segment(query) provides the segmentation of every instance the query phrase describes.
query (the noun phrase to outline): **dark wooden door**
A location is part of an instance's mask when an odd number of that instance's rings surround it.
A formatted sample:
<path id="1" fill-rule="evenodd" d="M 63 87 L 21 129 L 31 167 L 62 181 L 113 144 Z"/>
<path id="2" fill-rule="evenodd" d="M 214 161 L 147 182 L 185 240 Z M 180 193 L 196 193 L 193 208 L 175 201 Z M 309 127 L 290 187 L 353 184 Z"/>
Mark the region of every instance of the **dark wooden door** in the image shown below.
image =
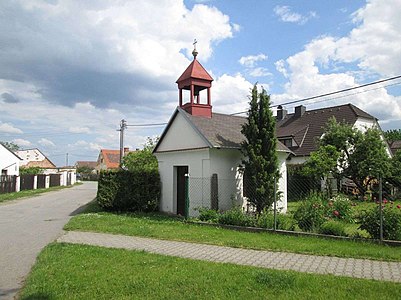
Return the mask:
<path id="1" fill-rule="evenodd" d="M 185 199 L 186 195 L 185 190 L 185 176 L 188 172 L 188 166 L 180 166 L 178 167 L 177 168 L 177 214 L 184 216 L 185 214 Z"/>

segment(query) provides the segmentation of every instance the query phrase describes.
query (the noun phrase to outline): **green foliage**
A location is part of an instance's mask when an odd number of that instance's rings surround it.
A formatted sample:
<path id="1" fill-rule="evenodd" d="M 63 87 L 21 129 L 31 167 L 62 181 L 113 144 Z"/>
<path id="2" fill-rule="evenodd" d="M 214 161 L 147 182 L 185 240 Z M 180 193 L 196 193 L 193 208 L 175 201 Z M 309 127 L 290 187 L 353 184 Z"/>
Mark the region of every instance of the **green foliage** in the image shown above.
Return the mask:
<path id="1" fill-rule="evenodd" d="M 8 142 L 0 141 L 0 145 L 1 144 L 7 148 L 11 151 L 14 152 L 20 150 L 20 146 L 16 144 L 13 142 Z"/>
<path id="2" fill-rule="evenodd" d="M 255 220 L 253 216 L 246 214 L 243 212 L 241 207 L 239 206 L 234 206 L 234 207 L 220 214 L 218 218 L 218 223 L 227 225 L 246 226 L 250 226 L 250 227 L 254 226 L 255 222 Z"/>
<path id="3" fill-rule="evenodd" d="M 242 127 L 241 131 L 246 138 L 242 145 L 242 153 L 246 159 L 243 161 L 245 176 L 245 183 L 247 187 L 249 202 L 255 206 L 259 214 L 265 207 L 269 207 L 274 201 L 274 177 L 279 178 L 278 165 L 278 159 L 276 151 L 277 140 L 275 134 L 275 119 L 270 108 L 270 97 L 263 88 L 259 94 L 256 84 L 252 89 L 247 121 Z"/>
<path id="4" fill-rule="evenodd" d="M 309 173 L 315 173 L 322 177 L 330 173 L 336 178 L 341 177 L 351 178 L 363 196 L 366 191 L 368 185 L 372 179 L 388 176 L 390 172 L 390 160 L 387 154 L 385 144 L 381 137 L 381 131 L 376 128 L 369 128 L 362 132 L 348 124 L 338 123 L 333 117 L 326 125 L 325 132 L 320 141 L 318 150 L 312 153 L 310 161 L 307 164 L 309 168 Z M 334 165 L 334 158 L 336 162 Z"/>
<path id="5" fill-rule="evenodd" d="M 287 214 L 277 214 L 276 217 L 276 229 L 280 230 L 284 230 L 293 231 L 295 228 L 296 223 L 292 216 Z M 256 225 L 258 227 L 270 229 L 274 229 L 274 216 L 273 212 L 264 210 L 261 214 L 259 214 L 257 218 Z"/>
<path id="6" fill-rule="evenodd" d="M 39 167 L 21 167 L 19 171 L 20 175 L 32 174 L 36 175 L 37 174 L 41 174 L 43 173 L 43 169 Z"/>
<path id="7" fill-rule="evenodd" d="M 345 225 L 341 222 L 330 220 L 321 225 L 319 229 L 319 233 L 328 235 L 341 236 L 347 236 L 346 232 L 345 231 Z"/>
<path id="8" fill-rule="evenodd" d="M 400 140 L 401 140 L 401 129 L 395 129 L 391 130 L 388 130 L 384 132 L 384 135 L 386 139 L 390 144 L 395 141 Z"/>
<path id="9" fill-rule="evenodd" d="M 77 173 L 82 174 L 88 175 L 91 174 L 94 169 L 95 168 L 91 168 L 87 166 L 82 166 L 77 168 Z"/>
<path id="10" fill-rule="evenodd" d="M 401 212 L 396 208 L 391 208 L 386 205 L 383 209 L 383 238 L 393 240 L 401 240 Z M 379 239 L 380 237 L 380 205 L 370 210 L 363 211 L 360 215 L 359 218 L 360 229 L 365 230 L 374 238 Z"/>
<path id="11" fill-rule="evenodd" d="M 158 163 L 156 158 L 149 149 L 143 149 L 145 150 L 140 150 L 128 153 L 127 155 L 123 157 L 123 164 L 127 170 L 131 171 L 132 172 L 143 172 L 141 171 L 148 172 L 157 171 L 158 169 Z"/>
<path id="12" fill-rule="evenodd" d="M 199 220 L 207 222 L 217 222 L 219 217 L 219 214 L 216 210 L 207 208 L 206 207 L 202 207 L 198 209 L 199 213 Z"/>
<path id="13" fill-rule="evenodd" d="M 97 197 L 98 204 L 105 210 L 124 211 L 142 211 L 146 212 L 159 210 L 158 209 L 161 192 L 160 176 L 157 170 L 148 170 L 140 171 L 136 170 L 134 171 L 121 171 L 113 172 L 111 171 L 101 172 L 99 177 Z"/>
<path id="14" fill-rule="evenodd" d="M 352 202 L 345 196 L 340 194 L 331 199 L 327 204 L 327 209 L 326 216 L 330 218 L 332 218 L 336 220 L 341 220 L 352 223 L 354 220 L 353 221 L 352 206 Z"/>
<path id="15" fill-rule="evenodd" d="M 401 183 L 401 151 L 397 151 L 393 156 L 391 160 L 391 174 L 390 178 L 394 181 L 398 183 Z"/>
<path id="16" fill-rule="evenodd" d="M 326 208 L 322 202 L 321 197 L 318 193 L 313 193 L 305 200 L 302 203 L 294 213 L 294 218 L 297 222 L 300 229 L 304 231 L 317 232 L 321 225 L 326 221 L 325 217 L 326 213 Z"/>

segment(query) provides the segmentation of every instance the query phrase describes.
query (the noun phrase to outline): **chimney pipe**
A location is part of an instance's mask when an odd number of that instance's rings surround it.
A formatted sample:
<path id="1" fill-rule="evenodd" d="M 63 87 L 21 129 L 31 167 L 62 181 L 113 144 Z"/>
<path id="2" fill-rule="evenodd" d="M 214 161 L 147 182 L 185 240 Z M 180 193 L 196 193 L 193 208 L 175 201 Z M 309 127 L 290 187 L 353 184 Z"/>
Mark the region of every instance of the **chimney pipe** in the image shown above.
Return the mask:
<path id="1" fill-rule="evenodd" d="M 276 118 L 278 121 L 282 120 L 286 117 L 287 113 L 287 110 L 283 109 L 283 108 L 280 104 L 277 108 L 277 114 Z"/>
<path id="2" fill-rule="evenodd" d="M 306 111 L 306 107 L 302 105 L 295 107 L 295 117 L 302 117 Z"/>

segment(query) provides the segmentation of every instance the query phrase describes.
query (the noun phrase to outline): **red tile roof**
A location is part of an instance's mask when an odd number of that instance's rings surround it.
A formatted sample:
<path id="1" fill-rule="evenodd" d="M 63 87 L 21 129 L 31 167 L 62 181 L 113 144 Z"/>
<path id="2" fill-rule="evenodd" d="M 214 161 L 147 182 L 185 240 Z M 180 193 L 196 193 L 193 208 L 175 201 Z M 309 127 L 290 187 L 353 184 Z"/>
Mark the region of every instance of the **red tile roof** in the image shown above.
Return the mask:
<path id="1" fill-rule="evenodd" d="M 101 154 L 103 157 L 105 165 L 106 163 L 107 169 L 114 169 L 119 168 L 120 151 L 118 150 L 113 150 L 101 149 Z"/>
<path id="2" fill-rule="evenodd" d="M 176 82 L 177 83 L 185 80 L 191 78 L 201 79 L 211 81 L 213 81 L 213 79 L 200 63 L 195 59 L 192 62 L 183 73 Z"/>

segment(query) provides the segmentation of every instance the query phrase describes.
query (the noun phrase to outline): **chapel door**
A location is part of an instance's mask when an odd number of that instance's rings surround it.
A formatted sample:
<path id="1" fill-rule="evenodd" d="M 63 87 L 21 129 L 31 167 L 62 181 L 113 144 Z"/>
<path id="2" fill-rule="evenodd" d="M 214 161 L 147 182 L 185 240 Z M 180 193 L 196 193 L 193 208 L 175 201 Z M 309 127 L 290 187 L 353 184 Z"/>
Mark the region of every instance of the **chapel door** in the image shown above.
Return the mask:
<path id="1" fill-rule="evenodd" d="M 185 214 L 185 199 L 186 195 L 185 186 L 185 176 L 188 172 L 188 166 L 178 166 L 177 169 L 177 201 L 176 205 L 177 209 L 177 215 L 180 215 L 184 216 Z"/>

